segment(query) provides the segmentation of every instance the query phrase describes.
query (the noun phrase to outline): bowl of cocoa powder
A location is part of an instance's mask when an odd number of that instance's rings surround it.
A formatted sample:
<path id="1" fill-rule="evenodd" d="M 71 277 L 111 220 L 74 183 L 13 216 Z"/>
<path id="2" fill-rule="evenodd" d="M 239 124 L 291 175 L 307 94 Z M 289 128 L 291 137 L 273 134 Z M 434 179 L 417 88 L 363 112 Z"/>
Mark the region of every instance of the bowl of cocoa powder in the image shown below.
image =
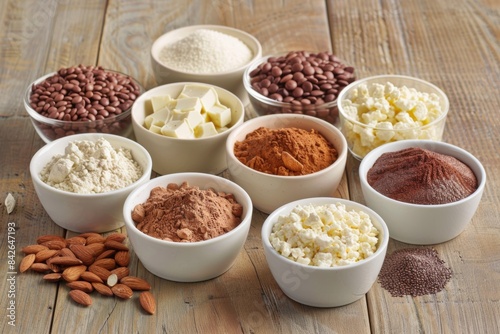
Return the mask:
<path id="1" fill-rule="evenodd" d="M 69 135 L 87 133 L 108 133 L 128 137 L 132 134 L 131 113 L 131 108 L 134 101 L 145 89 L 134 79 L 128 75 L 119 72 L 106 69 L 100 66 L 89 66 L 79 65 L 61 68 L 56 72 L 47 74 L 37 79 L 28 86 L 24 95 L 24 105 L 27 112 L 37 133 L 44 142 L 48 143 L 52 141 Z"/>
<path id="2" fill-rule="evenodd" d="M 486 174 L 484 168 L 478 159 L 464 149 L 448 143 L 428 140 L 404 140 L 385 144 L 369 152 L 363 159 L 359 168 L 361 187 L 367 206 L 377 212 L 385 221 L 389 229 L 391 238 L 405 243 L 423 245 L 437 244 L 451 240 L 461 234 L 470 223 L 479 205 L 486 182 Z"/>
<path id="3" fill-rule="evenodd" d="M 243 83 L 254 111 L 259 115 L 279 114 L 284 113 L 303 114 L 317 117 L 332 124 L 337 124 L 338 118 L 337 97 L 344 88 L 356 80 L 354 67 L 347 65 L 337 56 L 329 52 L 312 52 L 300 50 L 302 51 L 291 51 L 273 55 L 268 55 L 256 60 L 249 65 L 243 76 Z"/>
<path id="4" fill-rule="evenodd" d="M 343 176 L 347 155 L 347 144 L 345 138 L 337 128 L 329 123 L 316 117 L 298 114 L 277 114 L 257 117 L 249 120 L 237 127 L 229 136 L 226 142 L 226 157 L 230 179 L 245 189 L 250 196 L 255 207 L 262 212 L 269 213 L 282 205 L 299 199 L 311 197 L 329 197 L 333 196 Z"/>
<path id="5" fill-rule="evenodd" d="M 135 252 L 145 268 L 158 277 L 177 282 L 195 282 L 215 278 L 230 269 L 245 243 L 251 223 L 253 207 L 250 197 L 241 187 L 229 180 L 212 174 L 187 172 L 171 174 L 157 177 L 130 193 L 123 207 L 123 214 L 128 235 Z"/>

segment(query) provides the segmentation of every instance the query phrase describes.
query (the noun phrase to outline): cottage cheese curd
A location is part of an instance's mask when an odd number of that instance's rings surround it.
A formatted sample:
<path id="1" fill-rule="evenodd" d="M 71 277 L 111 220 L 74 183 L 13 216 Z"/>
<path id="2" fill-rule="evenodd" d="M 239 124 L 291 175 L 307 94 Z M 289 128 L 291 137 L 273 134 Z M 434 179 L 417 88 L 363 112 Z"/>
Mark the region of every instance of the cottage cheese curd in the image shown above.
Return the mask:
<path id="1" fill-rule="evenodd" d="M 377 248 L 379 231 L 373 226 L 370 216 L 363 211 L 349 210 L 341 202 L 337 204 L 296 206 L 289 214 L 280 216 L 273 227 L 270 237 L 271 244 L 276 251 L 291 260 L 302 264 L 321 267 L 332 267 L 348 265 L 365 259 L 373 254 Z"/>
<path id="2" fill-rule="evenodd" d="M 342 102 L 342 107 L 347 118 L 343 120 L 342 128 L 352 152 L 360 158 L 364 157 L 371 150 L 387 142 L 409 139 L 425 139 L 440 140 L 444 127 L 444 117 L 442 122 L 432 123 L 440 118 L 446 112 L 442 107 L 442 102 L 437 94 L 423 92 L 404 86 L 398 87 L 388 81 L 384 84 L 373 83 L 369 84 L 363 83 L 353 89 Z"/>

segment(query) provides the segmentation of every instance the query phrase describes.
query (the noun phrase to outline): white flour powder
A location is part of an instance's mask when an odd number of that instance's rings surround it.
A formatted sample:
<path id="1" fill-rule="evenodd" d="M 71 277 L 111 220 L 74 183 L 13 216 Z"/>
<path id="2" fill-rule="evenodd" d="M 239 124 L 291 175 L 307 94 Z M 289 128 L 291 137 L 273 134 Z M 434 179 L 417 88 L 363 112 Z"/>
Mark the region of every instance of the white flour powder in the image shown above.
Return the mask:
<path id="1" fill-rule="evenodd" d="M 51 186 L 61 190 L 83 194 L 101 193 L 118 189 L 125 187 L 138 180 L 142 174 L 142 169 L 133 158 L 130 150 L 122 148 L 114 149 L 106 139 L 102 138 L 95 142 L 91 141 L 75 141 L 70 143 L 65 149 L 65 155 L 55 155 L 49 163 L 45 166 L 40 174 L 41 180 Z"/>
<path id="2" fill-rule="evenodd" d="M 159 56 L 159 60 L 165 65 L 181 71 L 196 73 L 212 73 L 225 72 L 242 66 L 249 62 L 254 55 L 247 45 L 237 38 L 217 31 L 206 29 L 200 29 L 162 49 Z"/>

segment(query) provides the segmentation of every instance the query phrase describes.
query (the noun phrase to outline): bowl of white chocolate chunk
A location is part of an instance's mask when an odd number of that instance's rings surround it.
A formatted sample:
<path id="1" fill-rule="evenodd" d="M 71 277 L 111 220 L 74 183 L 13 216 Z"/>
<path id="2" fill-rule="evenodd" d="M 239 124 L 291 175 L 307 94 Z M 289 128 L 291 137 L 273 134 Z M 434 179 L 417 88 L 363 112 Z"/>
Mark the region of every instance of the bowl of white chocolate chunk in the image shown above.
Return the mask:
<path id="1" fill-rule="evenodd" d="M 337 100 L 341 130 L 346 138 L 350 151 L 354 157 L 360 160 L 370 151 L 386 143 L 410 139 L 441 141 L 449 108 L 449 101 L 446 94 L 439 88 L 433 84 L 417 78 L 399 75 L 379 75 L 358 80 L 352 83 L 340 92 Z"/>
<path id="2" fill-rule="evenodd" d="M 362 204 L 344 199 L 329 197 L 316 197 L 303 199 L 285 204 L 271 213 L 264 222 L 261 232 L 263 246 L 266 259 L 273 277 L 283 292 L 291 299 L 302 304 L 315 307 L 337 307 L 352 303 L 362 298 L 371 288 L 378 276 L 385 258 L 389 237 L 388 229 L 383 219 L 375 212 Z"/>
<path id="3" fill-rule="evenodd" d="M 124 202 L 132 190 L 150 180 L 152 163 L 149 153 L 138 143 L 122 136 L 98 133 L 88 133 L 66 136 L 53 141 L 40 148 L 34 155 L 30 163 L 30 172 L 35 191 L 43 207 L 52 220 L 58 225 L 66 229 L 76 232 L 85 232 L 92 231 L 100 233 L 109 231 L 119 228 L 125 224 L 122 213 Z"/>
<path id="4" fill-rule="evenodd" d="M 199 172 L 217 174 L 225 170 L 227 166 L 225 155 L 225 141 L 233 129 L 244 121 L 244 109 L 242 101 L 234 94 L 220 87 L 202 83 L 190 82 L 179 82 L 156 87 L 141 95 L 134 103 L 132 107 L 132 124 L 137 142 L 146 148 L 151 155 L 155 172 L 162 175 L 179 172 Z"/>

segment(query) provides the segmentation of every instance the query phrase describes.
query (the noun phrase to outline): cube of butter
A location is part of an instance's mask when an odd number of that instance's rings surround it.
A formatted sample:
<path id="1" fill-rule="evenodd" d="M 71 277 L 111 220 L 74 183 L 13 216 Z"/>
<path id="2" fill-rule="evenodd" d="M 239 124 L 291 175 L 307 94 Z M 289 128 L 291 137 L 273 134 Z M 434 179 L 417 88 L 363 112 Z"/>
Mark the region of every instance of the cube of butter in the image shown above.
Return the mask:
<path id="1" fill-rule="evenodd" d="M 206 111 L 209 115 L 212 122 L 218 127 L 224 127 L 230 123 L 231 121 L 231 109 L 225 106 L 220 104 L 216 104 Z"/>

